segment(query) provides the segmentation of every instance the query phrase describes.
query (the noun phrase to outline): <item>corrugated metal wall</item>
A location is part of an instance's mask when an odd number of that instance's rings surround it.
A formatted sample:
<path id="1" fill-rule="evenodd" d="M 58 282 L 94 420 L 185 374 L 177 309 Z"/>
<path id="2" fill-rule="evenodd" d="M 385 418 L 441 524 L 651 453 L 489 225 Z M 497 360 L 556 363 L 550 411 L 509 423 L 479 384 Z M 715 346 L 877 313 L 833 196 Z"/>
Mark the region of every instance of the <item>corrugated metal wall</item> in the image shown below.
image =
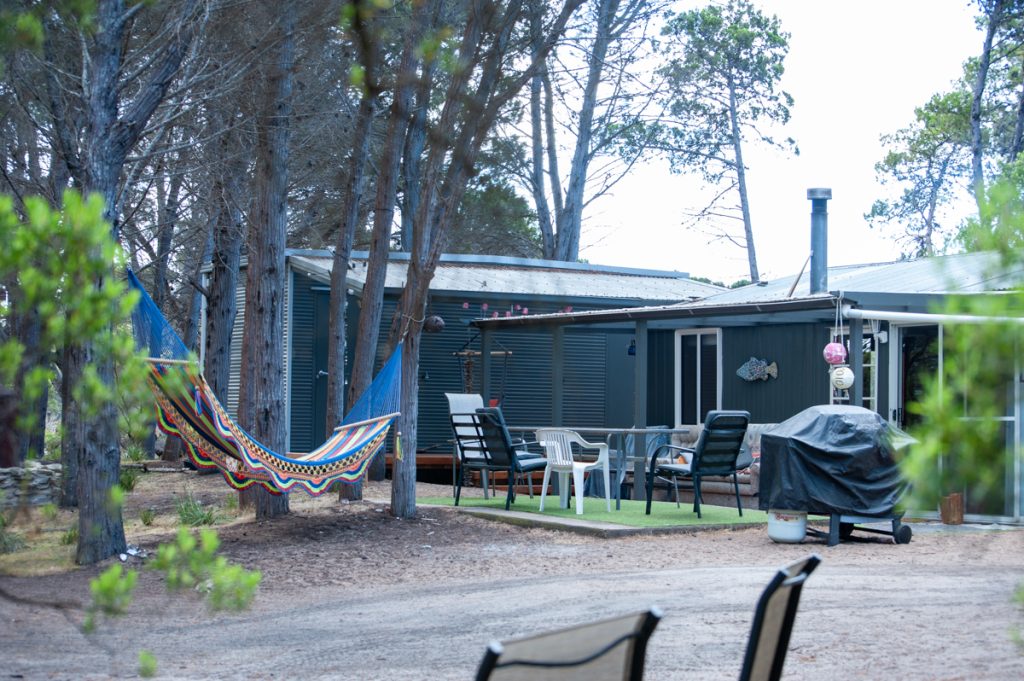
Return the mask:
<path id="1" fill-rule="evenodd" d="M 315 294 L 313 290 L 314 282 L 309 277 L 293 276 L 292 299 L 292 325 L 294 332 L 291 338 L 292 351 L 291 358 L 291 380 L 289 386 L 290 402 L 290 450 L 297 452 L 308 452 L 323 443 L 314 441 L 313 405 L 314 399 L 316 370 L 314 362 L 315 333 L 317 329 L 317 320 L 315 314 Z"/>
<path id="2" fill-rule="evenodd" d="M 245 313 L 245 286 L 246 271 L 244 267 L 240 272 L 236 290 L 236 299 L 237 311 L 233 327 L 230 355 L 231 370 L 229 380 L 227 408 L 233 417 L 237 417 L 239 388 L 241 371 L 241 350 L 244 331 Z M 285 404 L 289 404 L 289 379 L 291 372 L 291 363 L 288 357 L 289 353 L 292 349 L 291 344 L 288 340 L 288 331 L 291 325 L 290 317 L 291 299 L 290 290 L 293 285 L 293 273 L 289 268 L 286 272 L 286 289 L 283 296 L 285 303 L 285 309 L 283 313 L 284 327 L 281 331 L 284 335 L 283 341 L 284 355 L 284 396 Z M 289 445 L 290 451 L 295 449 Z"/>

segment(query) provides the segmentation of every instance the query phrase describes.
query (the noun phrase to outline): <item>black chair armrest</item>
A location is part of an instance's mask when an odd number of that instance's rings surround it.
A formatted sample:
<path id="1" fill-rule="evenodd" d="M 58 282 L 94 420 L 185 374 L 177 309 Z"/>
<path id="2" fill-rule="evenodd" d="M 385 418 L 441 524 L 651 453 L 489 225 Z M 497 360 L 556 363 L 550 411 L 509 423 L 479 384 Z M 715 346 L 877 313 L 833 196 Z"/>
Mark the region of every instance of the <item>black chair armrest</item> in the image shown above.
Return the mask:
<path id="1" fill-rule="evenodd" d="M 660 456 L 664 456 L 663 452 L 667 453 L 672 451 L 685 452 L 690 454 L 694 454 L 695 450 L 691 448 L 668 444 L 664 444 L 655 449 L 651 455 L 649 472 L 652 479 L 655 473 L 658 463 L 657 463 Z"/>
<path id="2" fill-rule="evenodd" d="M 735 467 L 735 471 L 741 471 L 750 467 L 754 461 L 752 454 L 749 447 L 744 446 L 741 450 L 737 459 Z"/>

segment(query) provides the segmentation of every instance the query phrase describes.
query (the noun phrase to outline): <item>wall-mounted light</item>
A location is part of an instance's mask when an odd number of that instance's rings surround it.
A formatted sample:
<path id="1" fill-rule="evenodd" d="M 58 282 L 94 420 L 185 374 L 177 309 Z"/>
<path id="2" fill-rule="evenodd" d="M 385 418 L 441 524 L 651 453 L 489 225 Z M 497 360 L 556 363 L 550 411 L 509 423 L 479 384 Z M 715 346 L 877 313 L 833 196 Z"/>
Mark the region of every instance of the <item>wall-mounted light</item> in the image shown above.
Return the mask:
<path id="1" fill-rule="evenodd" d="M 627 350 L 627 356 L 636 356 L 636 340 L 632 338 L 630 344 Z"/>

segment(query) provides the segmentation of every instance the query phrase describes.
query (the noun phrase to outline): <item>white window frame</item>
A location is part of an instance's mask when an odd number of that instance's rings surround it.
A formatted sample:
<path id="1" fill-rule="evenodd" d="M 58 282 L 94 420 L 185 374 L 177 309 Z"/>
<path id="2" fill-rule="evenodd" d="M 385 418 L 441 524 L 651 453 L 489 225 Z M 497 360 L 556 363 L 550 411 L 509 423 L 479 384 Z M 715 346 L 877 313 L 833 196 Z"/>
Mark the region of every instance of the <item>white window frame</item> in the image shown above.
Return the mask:
<path id="1" fill-rule="evenodd" d="M 716 350 L 716 384 L 715 409 L 721 409 L 722 399 L 723 373 L 723 356 L 722 329 L 717 327 L 702 327 L 704 328 L 684 329 L 676 330 L 674 340 L 674 416 L 677 424 L 693 424 L 702 422 L 696 414 L 688 416 L 689 420 L 683 419 L 681 394 L 682 386 L 680 360 L 683 336 L 691 336 L 714 335 Z M 701 372 L 700 354 L 702 350 L 702 345 L 699 338 L 697 344 L 698 357 L 697 362 L 698 410 L 701 403 L 699 391 Z"/>

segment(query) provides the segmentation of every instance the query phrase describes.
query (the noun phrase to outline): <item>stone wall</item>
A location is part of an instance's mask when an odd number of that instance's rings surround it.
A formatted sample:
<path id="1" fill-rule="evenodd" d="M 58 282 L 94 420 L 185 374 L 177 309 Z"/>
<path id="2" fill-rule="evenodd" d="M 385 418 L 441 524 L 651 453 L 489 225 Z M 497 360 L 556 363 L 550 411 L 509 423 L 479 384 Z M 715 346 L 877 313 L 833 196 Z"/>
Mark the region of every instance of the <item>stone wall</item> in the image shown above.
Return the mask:
<path id="1" fill-rule="evenodd" d="M 59 504 L 61 467 L 60 463 L 42 463 L 35 461 L 28 461 L 24 468 L 0 468 L 0 507 L 9 508 L 24 503 L 30 506 L 40 506 L 50 503 Z"/>

